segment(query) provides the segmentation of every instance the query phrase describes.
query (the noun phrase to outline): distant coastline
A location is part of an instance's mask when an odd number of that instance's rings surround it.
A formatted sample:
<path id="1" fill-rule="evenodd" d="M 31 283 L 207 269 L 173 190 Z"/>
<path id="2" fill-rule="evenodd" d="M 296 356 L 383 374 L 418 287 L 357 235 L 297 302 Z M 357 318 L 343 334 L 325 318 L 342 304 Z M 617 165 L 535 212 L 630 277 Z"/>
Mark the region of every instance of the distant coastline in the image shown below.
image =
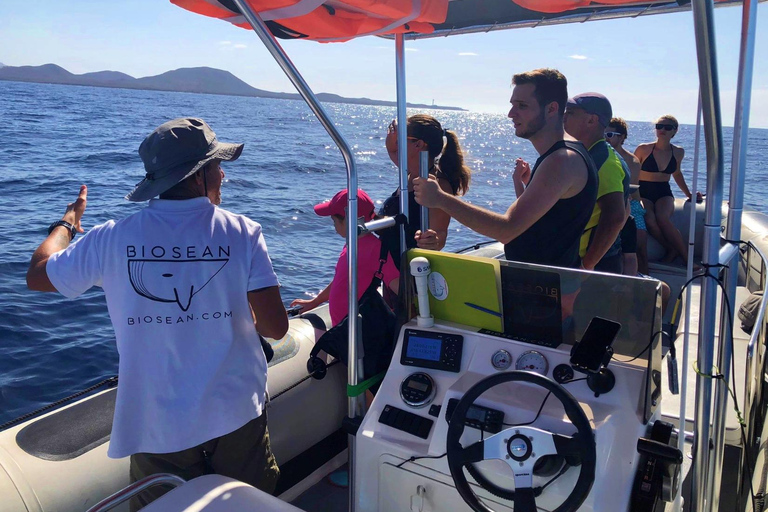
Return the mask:
<path id="1" fill-rule="evenodd" d="M 301 100 L 300 95 L 293 93 L 282 93 L 263 90 L 252 87 L 228 71 L 207 67 L 181 68 L 153 76 L 138 78 L 116 71 L 104 71 L 81 74 L 74 74 L 55 64 L 47 64 L 40 66 L 5 66 L 0 63 L 0 80 L 26 82 L 147 90 L 212 94 L 280 99 Z M 381 106 L 395 106 L 397 102 L 362 98 L 349 98 L 330 93 L 318 93 L 317 98 L 323 102 Z M 408 108 L 421 108 L 460 111 L 467 110 L 459 107 L 408 103 Z"/>

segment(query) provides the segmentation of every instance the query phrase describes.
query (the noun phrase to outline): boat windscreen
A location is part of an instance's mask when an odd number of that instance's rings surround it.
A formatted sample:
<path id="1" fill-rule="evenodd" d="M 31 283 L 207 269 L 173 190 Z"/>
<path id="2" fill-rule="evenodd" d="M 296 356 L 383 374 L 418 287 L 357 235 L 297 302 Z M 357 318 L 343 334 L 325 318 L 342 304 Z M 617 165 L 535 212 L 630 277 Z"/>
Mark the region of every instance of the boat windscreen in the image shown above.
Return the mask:
<path id="1" fill-rule="evenodd" d="M 542 345 L 557 346 L 561 344 L 572 345 L 581 338 L 593 317 L 599 317 L 620 323 L 621 327 L 612 346 L 618 360 L 634 359 L 645 365 L 653 348 L 661 347 L 661 305 L 660 282 L 656 280 L 525 264 L 501 260 L 500 274 L 504 335 Z"/>
<path id="2" fill-rule="evenodd" d="M 244 0 L 259 14 L 276 37 L 288 39 L 305 39 L 323 42 L 339 42 L 369 35 L 390 36 L 401 33 L 412 39 L 484 31 L 574 22 L 581 22 L 597 19 L 627 17 L 690 10 L 690 2 L 618 0 L 603 0 L 599 2 L 587 0 L 321 0 Z M 171 0 L 172 3 L 190 11 L 229 22 L 246 29 L 252 28 L 232 0 Z M 734 0 L 715 0 L 719 4 L 739 4 Z"/>

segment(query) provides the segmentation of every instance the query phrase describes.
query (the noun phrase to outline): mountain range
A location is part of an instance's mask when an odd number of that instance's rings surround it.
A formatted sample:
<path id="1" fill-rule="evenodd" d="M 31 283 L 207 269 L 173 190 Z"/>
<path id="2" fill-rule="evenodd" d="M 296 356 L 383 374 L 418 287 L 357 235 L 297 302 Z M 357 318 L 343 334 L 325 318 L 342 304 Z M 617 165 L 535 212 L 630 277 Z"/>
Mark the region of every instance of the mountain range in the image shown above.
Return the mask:
<path id="1" fill-rule="evenodd" d="M 228 71 L 207 67 L 181 68 L 154 76 L 135 78 L 127 74 L 115 71 L 103 71 L 80 74 L 74 74 L 55 64 L 47 64 L 40 66 L 5 66 L 0 63 L 0 80 L 56 84 L 166 91 L 242 96 L 298 100 L 302 98 L 297 94 L 274 92 L 254 88 Z M 317 98 L 323 102 L 386 106 L 395 106 L 396 102 L 362 98 L 349 98 L 329 93 L 318 93 Z M 428 108 L 450 110 L 465 110 L 457 107 L 407 103 L 410 108 Z"/>

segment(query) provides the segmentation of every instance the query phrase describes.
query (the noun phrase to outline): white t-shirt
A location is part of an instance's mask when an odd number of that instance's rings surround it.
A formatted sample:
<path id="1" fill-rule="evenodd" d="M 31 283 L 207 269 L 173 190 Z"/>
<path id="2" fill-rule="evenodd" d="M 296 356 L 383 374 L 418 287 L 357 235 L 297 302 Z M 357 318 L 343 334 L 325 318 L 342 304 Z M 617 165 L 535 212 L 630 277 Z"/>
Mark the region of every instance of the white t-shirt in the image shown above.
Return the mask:
<path id="1" fill-rule="evenodd" d="M 49 279 L 59 292 L 72 299 L 94 286 L 103 287 L 119 353 L 119 385 L 108 456 L 117 458 L 140 452 L 166 453 L 184 450 L 233 431 L 261 414 L 265 399 L 267 364 L 253 322 L 246 292 L 278 285 L 259 223 L 213 206 L 206 197 L 185 200 L 151 200 L 146 208 L 127 218 L 97 226 L 69 247 L 49 257 L 46 269 Z"/>

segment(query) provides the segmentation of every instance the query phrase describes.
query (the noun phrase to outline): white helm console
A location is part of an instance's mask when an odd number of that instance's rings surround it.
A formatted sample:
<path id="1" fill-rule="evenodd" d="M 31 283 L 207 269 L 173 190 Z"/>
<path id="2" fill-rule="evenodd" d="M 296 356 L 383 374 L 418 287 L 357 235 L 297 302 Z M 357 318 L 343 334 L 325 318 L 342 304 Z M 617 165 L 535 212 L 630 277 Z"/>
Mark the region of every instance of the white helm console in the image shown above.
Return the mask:
<path id="1" fill-rule="evenodd" d="M 412 250 L 408 258 L 423 257 L 429 261 L 429 316 L 435 320 L 432 327 L 419 326 L 417 315 L 401 329 L 389 369 L 356 437 L 356 502 L 360 511 L 374 503 L 379 511 L 410 510 L 412 498 L 427 510 L 508 510 L 605 511 L 628 510 L 639 459 L 638 440 L 649 437 L 654 420 L 658 421 L 661 377 L 660 297 L 658 281 L 417 250 Z M 612 389 L 599 393 L 589 387 L 585 371 L 598 376 L 608 364 L 613 380 Z M 583 350 L 579 369 L 570 364 L 572 349 L 594 317 L 604 318 L 588 333 Z M 618 325 L 614 341 L 607 340 L 602 329 Z M 405 296 L 414 299 L 412 283 L 407 282 Z"/>

